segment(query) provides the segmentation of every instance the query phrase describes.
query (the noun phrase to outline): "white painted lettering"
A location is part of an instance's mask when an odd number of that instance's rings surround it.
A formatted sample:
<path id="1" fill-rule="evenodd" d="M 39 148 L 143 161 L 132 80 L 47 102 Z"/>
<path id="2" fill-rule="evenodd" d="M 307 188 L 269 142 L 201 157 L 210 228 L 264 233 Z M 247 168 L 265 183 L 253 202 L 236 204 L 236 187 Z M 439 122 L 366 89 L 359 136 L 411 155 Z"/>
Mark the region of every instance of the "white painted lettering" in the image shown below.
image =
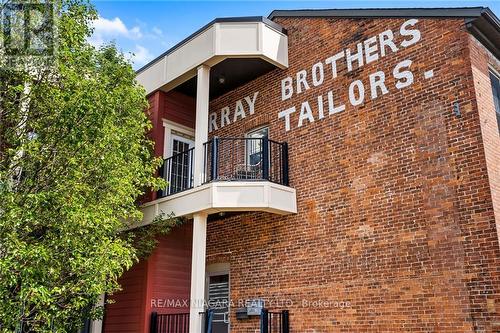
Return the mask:
<path id="1" fill-rule="evenodd" d="M 369 75 L 370 86 L 371 92 L 371 98 L 374 99 L 378 97 L 377 87 L 378 88 L 379 88 L 381 92 L 381 96 L 388 93 L 388 89 L 385 85 L 385 75 L 383 71 L 379 71 Z"/>
<path id="2" fill-rule="evenodd" d="M 221 128 L 225 126 L 225 125 L 229 125 L 231 123 L 229 117 L 230 109 L 229 107 L 225 107 L 221 109 L 221 118 L 220 120 L 221 124 L 220 126 Z"/>
<path id="3" fill-rule="evenodd" d="M 246 117 L 242 102 L 241 100 L 237 100 L 235 110 L 233 118 L 233 123 L 237 121 L 239 116 L 242 119 Z"/>
<path id="4" fill-rule="evenodd" d="M 352 71 L 353 69 L 353 62 L 356 61 L 358 62 L 358 68 L 363 66 L 363 44 L 358 42 L 357 47 L 357 52 L 353 54 L 352 55 L 350 49 L 345 50 L 346 54 L 347 68 L 348 72 Z"/>
<path id="5" fill-rule="evenodd" d="M 314 122 L 314 117 L 313 117 L 311 108 L 308 101 L 306 101 L 302 103 L 300 112 L 299 117 L 298 123 L 298 127 L 300 127 L 303 125 L 303 121 L 307 119 L 310 123 Z"/>
<path id="6" fill-rule="evenodd" d="M 296 83 L 297 87 L 296 90 L 298 94 L 302 93 L 302 85 L 306 91 L 311 88 L 307 82 L 307 74 L 306 70 L 300 70 L 296 75 Z"/>
<path id="7" fill-rule="evenodd" d="M 312 66 L 312 80 L 313 86 L 317 87 L 318 86 L 322 84 L 324 80 L 324 71 L 323 64 L 322 62 L 318 62 Z"/>
<path id="8" fill-rule="evenodd" d="M 386 46 L 388 46 L 392 52 L 396 52 L 399 50 L 398 49 L 393 40 L 394 36 L 392 30 L 387 30 L 379 34 L 379 38 L 380 48 L 381 57 L 384 57 L 386 54 Z"/>
<path id="9" fill-rule="evenodd" d="M 364 99 L 365 89 L 364 91 L 364 86 L 361 80 L 356 80 L 351 83 L 349 87 L 349 98 L 351 105 L 356 106 L 357 106 L 363 103 Z M 355 88 L 357 88 L 358 93 L 357 94 L 357 98 L 355 92 Z"/>
<path id="10" fill-rule="evenodd" d="M 217 122 L 217 114 L 214 112 L 209 115 L 209 130 L 207 131 L 211 132 L 218 129 Z"/>
<path id="11" fill-rule="evenodd" d="M 413 75 L 411 71 L 407 70 L 402 71 L 401 69 L 406 67 L 407 68 L 411 67 L 412 61 L 410 60 L 404 60 L 396 65 L 393 71 L 393 75 L 396 80 L 397 78 L 397 81 L 395 85 L 397 89 L 401 89 L 406 87 L 412 84 L 414 79 Z"/>
<path id="12" fill-rule="evenodd" d="M 401 44 L 402 47 L 407 47 L 416 43 L 420 40 L 421 36 L 420 31 L 417 29 L 408 29 L 408 26 L 413 26 L 419 21 L 416 19 L 411 19 L 406 21 L 401 25 L 400 32 L 401 36 L 411 36 L 411 38 L 409 39 L 405 39 Z"/>
<path id="13" fill-rule="evenodd" d="M 281 89 L 282 101 L 286 100 L 292 97 L 293 93 L 293 86 L 292 88 L 293 81 L 291 77 L 287 77 L 281 81 Z"/>
<path id="14" fill-rule="evenodd" d="M 379 59 L 378 51 L 377 40 L 376 36 L 374 36 L 364 41 L 364 45 L 365 55 L 366 64 L 368 64 Z"/>
<path id="15" fill-rule="evenodd" d="M 336 78 L 338 76 L 337 71 L 337 60 L 339 60 L 344 57 L 345 54 L 344 51 L 342 51 L 330 57 L 325 60 L 326 65 L 327 64 L 331 64 L 332 70 L 332 74 L 333 78 Z"/>
<path id="16" fill-rule="evenodd" d="M 317 99 L 318 105 L 318 115 L 319 113 L 318 119 L 323 119 L 324 117 L 324 113 L 323 96 L 321 95 L 319 95 Z"/>
<path id="17" fill-rule="evenodd" d="M 257 97 L 259 93 L 258 91 L 256 92 L 255 92 L 252 99 L 248 96 L 244 98 L 249 107 L 249 114 L 252 115 L 254 114 L 255 110 L 255 102 Z"/>
<path id="18" fill-rule="evenodd" d="M 335 108 L 334 102 L 334 98 L 333 93 L 334 92 L 330 91 L 328 93 L 328 103 L 329 115 L 336 114 L 334 113 L 339 113 L 345 110 L 345 104 L 342 104 L 336 107 Z"/>
<path id="19" fill-rule="evenodd" d="M 278 113 L 278 117 L 279 119 L 284 118 L 285 120 L 285 131 L 289 131 L 290 129 L 290 115 L 296 111 L 295 107 L 291 107 Z"/>

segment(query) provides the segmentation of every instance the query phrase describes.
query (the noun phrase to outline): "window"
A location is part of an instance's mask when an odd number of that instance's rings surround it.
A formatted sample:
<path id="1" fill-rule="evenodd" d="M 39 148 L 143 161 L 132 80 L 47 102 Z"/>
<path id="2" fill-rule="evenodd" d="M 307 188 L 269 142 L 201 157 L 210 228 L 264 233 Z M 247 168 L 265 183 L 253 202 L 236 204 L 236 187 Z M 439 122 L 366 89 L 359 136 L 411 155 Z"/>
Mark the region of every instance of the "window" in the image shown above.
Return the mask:
<path id="1" fill-rule="evenodd" d="M 268 127 L 261 127 L 251 131 L 246 134 L 246 138 L 250 139 L 246 141 L 246 153 L 247 165 L 254 166 L 259 165 L 262 159 L 262 140 L 258 140 L 268 136 Z"/>
<path id="2" fill-rule="evenodd" d="M 500 80 L 498 76 L 492 72 L 490 72 L 490 78 L 492 87 L 492 91 L 495 108 L 498 127 L 499 129 L 499 134 L 500 132 Z"/>

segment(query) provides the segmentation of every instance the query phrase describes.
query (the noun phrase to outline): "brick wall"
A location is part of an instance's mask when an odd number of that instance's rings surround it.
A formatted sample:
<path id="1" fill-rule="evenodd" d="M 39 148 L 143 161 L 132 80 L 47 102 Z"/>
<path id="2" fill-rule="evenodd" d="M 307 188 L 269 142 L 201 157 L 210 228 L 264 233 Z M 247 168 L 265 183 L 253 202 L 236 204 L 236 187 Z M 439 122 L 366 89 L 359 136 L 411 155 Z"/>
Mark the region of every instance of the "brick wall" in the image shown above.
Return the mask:
<path id="1" fill-rule="evenodd" d="M 497 122 L 489 73 L 492 70 L 498 72 L 500 69 L 500 61 L 493 56 L 490 52 L 475 39 L 471 36 L 469 41 L 470 57 L 475 89 L 476 101 L 476 106 L 479 116 L 480 125 L 483 142 L 483 146 L 486 163 L 486 169 L 489 180 L 491 200 L 493 205 L 494 211 L 489 210 L 485 215 L 483 224 L 487 224 L 487 230 L 492 229 L 496 227 L 497 235 L 500 238 L 500 132 Z M 476 259 L 476 265 L 481 265 L 485 258 L 496 258 L 498 266 L 498 254 L 495 252 L 489 253 L 488 248 L 492 247 L 496 243 L 493 234 L 484 235 L 478 232 L 474 235 L 473 239 L 484 247 L 484 254 Z M 498 298 L 496 304 L 492 297 L 486 298 L 486 307 L 489 314 L 499 310 Z M 500 322 L 496 316 L 496 320 L 493 324 L 497 331 L 500 331 Z M 489 317 L 483 314 L 480 309 L 475 309 L 476 312 L 481 312 L 481 316 Z M 491 288 L 484 293 L 492 293 L 494 289 Z"/>
<path id="2" fill-rule="evenodd" d="M 496 73 L 500 72 L 500 61 L 489 52 L 475 39 L 471 36 L 470 41 L 471 58 L 475 89 L 477 106 L 480 118 L 480 122 L 487 165 L 488 175 L 490 179 L 490 183 L 497 224 L 497 229 L 500 230 L 500 132 L 495 114 L 491 111 L 495 109 L 492 93 L 490 78 L 490 72 L 492 68 Z"/>
<path id="3" fill-rule="evenodd" d="M 444 19 L 420 19 L 417 26 L 421 33 L 421 41 L 348 73 L 344 62 L 339 63 L 338 76 L 334 80 L 327 70 L 323 84 L 281 101 L 281 80 L 313 65 L 344 49 L 355 50 L 356 44 L 387 29 L 395 31 L 395 40 L 401 40 L 398 31 L 404 19 L 372 19 L 280 18 L 276 21 L 288 30 L 290 67 L 286 70 L 275 70 L 250 82 L 211 102 L 210 110 L 215 112 L 259 91 L 254 114 L 210 133 L 219 136 L 240 136 L 253 127 L 269 124 L 271 139 L 289 142 L 291 186 L 297 189 L 298 214 L 289 216 L 255 213 L 240 214 L 208 223 L 207 263 L 230 262 L 231 297 L 235 301 L 253 298 L 265 298 L 271 309 L 290 308 L 292 332 L 499 332 L 498 322 L 500 277 L 498 271 L 500 254 L 491 193 L 498 198 L 498 188 L 499 146 L 493 137 L 491 100 L 486 73 L 487 53 L 470 39 L 462 20 Z M 359 79 L 367 86 L 370 74 L 380 70 L 386 74 L 387 94 L 371 100 L 368 88 L 364 103 L 355 107 L 348 103 L 347 88 L 352 81 Z M 297 126 L 301 103 L 306 100 L 317 110 L 317 95 L 326 96 L 331 89 L 337 101 L 345 102 L 345 111 L 319 119 Z M 396 80 L 391 74 L 397 63 L 411 58 L 414 84 L 402 89 L 395 88 Z M 254 332 L 259 323 L 254 319 L 237 321 L 233 307 L 231 315 L 232 332 Z M 291 131 L 285 131 L 284 121 L 276 115 L 293 105 L 298 109 L 291 117 Z M 461 118 L 453 114 L 454 103 L 459 106 Z M 425 78 L 423 73 L 433 69 L 433 77 Z"/>

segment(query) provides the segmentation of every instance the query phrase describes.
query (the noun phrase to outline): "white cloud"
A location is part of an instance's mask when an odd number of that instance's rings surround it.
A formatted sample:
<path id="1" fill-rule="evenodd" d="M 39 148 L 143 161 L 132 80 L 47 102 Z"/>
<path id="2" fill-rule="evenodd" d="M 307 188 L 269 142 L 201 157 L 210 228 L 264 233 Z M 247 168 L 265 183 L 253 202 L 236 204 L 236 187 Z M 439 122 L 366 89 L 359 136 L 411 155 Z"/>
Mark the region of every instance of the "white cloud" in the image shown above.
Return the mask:
<path id="1" fill-rule="evenodd" d="M 119 49 L 125 54 L 127 59 L 131 62 L 134 68 L 138 68 L 146 64 L 154 58 L 151 49 L 155 50 L 160 45 L 165 48 L 171 44 L 166 42 L 164 32 L 157 26 L 148 27 L 146 23 L 137 20 L 133 23 L 126 24 L 120 17 L 108 18 L 100 16 L 93 23 L 94 32 L 88 41 L 93 45 L 98 47 L 110 42 L 114 41 Z"/>
<path id="2" fill-rule="evenodd" d="M 153 27 L 152 30 L 153 33 L 158 36 L 162 36 L 163 35 L 163 31 L 159 28 L 157 27 Z"/>
<path id="3" fill-rule="evenodd" d="M 120 37 L 122 37 L 133 40 L 137 40 L 143 37 L 140 27 L 136 26 L 128 28 L 118 16 L 112 19 L 108 19 L 100 16 L 93 23 L 94 30 L 93 34 L 89 40 L 90 43 L 95 46 L 99 46 L 105 43 Z"/>
<path id="4" fill-rule="evenodd" d="M 151 60 L 153 59 L 153 54 L 146 48 L 140 45 L 135 45 L 135 48 L 131 55 L 130 60 L 134 65 L 134 67 L 139 67 L 146 64 L 147 63 Z"/>

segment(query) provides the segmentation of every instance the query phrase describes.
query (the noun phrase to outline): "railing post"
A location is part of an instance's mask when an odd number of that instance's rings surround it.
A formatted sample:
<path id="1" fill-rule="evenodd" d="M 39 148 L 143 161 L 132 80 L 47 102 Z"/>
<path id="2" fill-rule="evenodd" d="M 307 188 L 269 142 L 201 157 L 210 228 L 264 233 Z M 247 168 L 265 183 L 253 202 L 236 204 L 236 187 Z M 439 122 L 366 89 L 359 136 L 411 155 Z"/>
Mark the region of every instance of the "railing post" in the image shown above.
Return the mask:
<path id="1" fill-rule="evenodd" d="M 158 171 L 158 175 L 162 178 L 165 179 L 165 164 L 166 162 L 164 158 L 163 162 Z M 164 189 L 159 189 L 157 192 L 157 198 L 161 198 L 162 197 L 166 194 Z"/>
<path id="2" fill-rule="evenodd" d="M 203 327 L 204 329 L 202 333 L 206 333 L 208 332 L 209 322 L 208 323 L 209 319 L 208 317 L 209 315 L 209 311 L 208 309 L 204 312 L 200 312 L 200 315 L 204 315 L 204 323 Z"/>
<path id="3" fill-rule="evenodd" d="M 190 149 L 188 154 L 189 166 L 189 188 L 193 188 L 194 186 L 194 149 Z"/>
<path id="4" fill-rule="evenodd" d="M 157 319 L 158 315 L 157 312 L 153 312 L 152 311 L 150 321 L 151 319 L 150 326 L 150 333 L 157 333 Z"/>
<path id="5" fill-rule="evenodd" d="M 268 326 L 268 310 L 264 308 L 261 310 L 260 323 L 260 333 L 269 333 Z"/>
<path id="6" fill-rule="evenodd" d="M 205 173 L 202 183 L 208 182 L 208 171 L 207 171 L 209 166 L 208 165 L 208 152 L 210 141 L 203 143 L 203 169 Z"/>
<path id="7" fill-rule="evenodd" d="M 267 136 L 262 137 L 262 148 L 261 146 L 262 152 L 262 171 L 263 179 L 269 180 L 269 141 Z"/>
<path id="8" fill-rule="evenodd" d="M 284 310 L 283 309 L 281 318 L 282 320 L 282 333 L 289 333 L 289 310 Z"/>
<path id="9" fill-rule="evenodd" d="M 207 309 L 205 312 L 205 318 L 204 333 L 212 333 L 213 312 L 213 309 Z"/>
<path id="10" fill-rule="evenodd" d="M 219 179 L 218 178 L 218 158 L 219 138 L 217 137 L 213 137 L 212 141 L 211 150 L 211 181 Z"/>
<path id="11" fill-rule="evenodd" d="M 289 186 L 289 170 L 288 151 L 288 146 L 287 142 L 284 142 L 282 145 L 282 151 L 283 157 L 282 161 L 283 175 L 283 180 L 282 178 L 283 185 L 288 186 Z"/>

